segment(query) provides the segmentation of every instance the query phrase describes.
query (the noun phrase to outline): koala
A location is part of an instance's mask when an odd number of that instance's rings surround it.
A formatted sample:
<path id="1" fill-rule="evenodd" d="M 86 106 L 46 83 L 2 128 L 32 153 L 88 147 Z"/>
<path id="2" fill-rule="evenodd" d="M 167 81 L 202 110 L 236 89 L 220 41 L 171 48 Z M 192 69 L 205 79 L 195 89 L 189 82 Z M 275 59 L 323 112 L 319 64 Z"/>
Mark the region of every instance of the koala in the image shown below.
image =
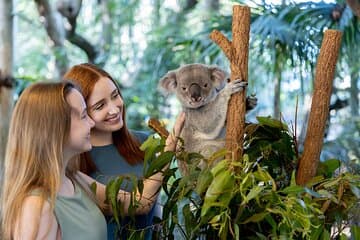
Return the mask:
<path id="1" fill-rule="evenodd" d="M 246 81 L 237 80 L 229 82 L 227 73 L 218 67 L 195 63 L 182 66 L 175 70 L 169 72 L 160 79 L 159 86 L 160 90 L 167 94 L 175 94 L 182 106 L 183 110 L 186 114 L 186 118 L 183 130 L 180 137 L 184 140 L 184 147 L 187 152 L 197 152 L 206 157 L 225 146 L 225 126 L 228 102 L 232 94 L 243 90 L 247 85 Z M 257 103 L 257 98 L 247 98 L 247 109 L 251 109 L 255 107 Z M 184 162 L 178 162 L 181 173 L 186 175 L 187 169 Z M 205 163 L 201 163 L 201 168 Z"/>

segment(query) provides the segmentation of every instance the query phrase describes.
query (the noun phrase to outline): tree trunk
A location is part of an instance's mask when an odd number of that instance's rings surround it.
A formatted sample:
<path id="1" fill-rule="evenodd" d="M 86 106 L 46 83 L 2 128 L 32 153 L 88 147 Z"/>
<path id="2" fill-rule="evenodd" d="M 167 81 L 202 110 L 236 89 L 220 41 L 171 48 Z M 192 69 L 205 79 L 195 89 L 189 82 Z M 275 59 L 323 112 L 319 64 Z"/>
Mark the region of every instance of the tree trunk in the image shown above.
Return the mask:
<path id="1" fill-rule="evenodd" d="M 351 72 L 351 78 L 350 97 L 350 101 L 351 113 L 353 117 L 359 116 L 359 102 L 358 95 L 360 91 L 357 85 L 358 81 L 360 78 L 359 69 L 352 69 Z M 358 61 L 357 59 L 356 61 Z"/>
<path id="2" fill-rule="evenodd" d="M 274 108 L 273 117 L 276 119 L 280 119 L 281 105 L 280 97 L 281 93 L 281 72 L 277 71 L 275 71 L 274 74 L 275 74 L 274 92 Z"/>
<path id="3" fill-rule="evenodd" d="M 325 32 L 317 63 L 317 67 L 315 77 L 315 81 L 314 90 L 306 135 L 304 145 L 304 150 L 302 155 L 299 160 L 298 170 L 296 178 L 297 184 L 301 185 L 305 185 L 309 180 L 315 176 L 318 165 L 323 142 L 324 133 L 326 122 L 329 112 L 330 100 L 337 59 L 341 42 L 341 32 L 334 30 L 327 30 Z"/>
<path id="4" fill-rule="evenodd" d="M 43 23 L 46 29 L 48 35 L 53 42 L 52 49 L 54 53 L 55 59 L 55 64 L 58 71 L 54 77 L 59 79 L 64 75 L 67 70 L 67 65 L 68 61 L 66 51 L 64 45 L 66 35 L 65 28 L 63 24 L 62 18 L 59 12 L 50 4 L 48 0 L 35 0 L 38 10 L 40 16 L 43 17 Z"/>
<path id="5" fill-rule="evenodd" d="M 235 5 L 233 8 L 233 15 L 232 30 L 233 42 L 229 41 L 225 36 L 218 31 L 214 30 L 210 35 L 210 38 L 217 44 L 218 44 L 223 51 L 230 62 L 231 74 L 231 81 L 238 79 L 241 79 L 247 82 L 248 76 L 248 61 L 249 43 L 250 21 L 250 8 L 246 6 Z M 228 157 L 233 160 L 240 161 L 239 157 L 242 157 L 243 151 L 244 130 L 245 126 L 246 100 L 246 92 L 245 90 L 232 95 L 228 105 L 226 133 L 226 147 L 229 152 Z"/>
<path id="6" fill-rule="evenodd" d="M 152 19 L 152 26 L 156 27 L 160 26 L 161 22 L 161 16 L 160 12 L 161 6 L 162 1 L 160 0 L 154 0 L 153 2 Z"/>
<path id="7" fill-rule="evenodd" d="M 12 76 L 11 78 L 13 63 L 13 0 L 0 0 L 0 175 L 2 175 L 2 167 L 5 154 L 5 149 L 6 145 L 9 126 L 10 118 L 13 106 Z"/>

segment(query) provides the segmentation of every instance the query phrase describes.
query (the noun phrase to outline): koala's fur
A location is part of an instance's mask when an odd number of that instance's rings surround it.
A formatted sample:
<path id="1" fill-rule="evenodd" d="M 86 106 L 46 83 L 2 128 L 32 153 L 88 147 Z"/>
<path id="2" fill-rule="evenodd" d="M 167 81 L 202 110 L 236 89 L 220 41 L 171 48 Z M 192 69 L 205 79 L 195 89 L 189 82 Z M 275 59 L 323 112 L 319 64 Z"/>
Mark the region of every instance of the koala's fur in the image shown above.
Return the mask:
<path id="1" fill-rule="evenodd" d="M 231 95 L 236 92 L 240 91 L 246 86 L 246 82 L 238 80 L 234 81 L 228 83 L 228 76 L 226 72 L 215 66 L 209 66 L 201 64 L 188 64 L 167 73 L 164 77 L 160 79 L 159 86 L 163 92 L 169 94 L 174 93 L 181 104 L 186 115 L 185 124 L 182 133 L 180 137 L 184 139 L 185 150 L 189 152 L 196 152 L 200 153 L 206 157 L 225 146 L 225 125 L 228 103 Z M 187 169 L 184 163 L 178 162 L 182 174 L 186 174 Z M 256 106 L 256 100 L 253 101 L 248 108 Z"/>

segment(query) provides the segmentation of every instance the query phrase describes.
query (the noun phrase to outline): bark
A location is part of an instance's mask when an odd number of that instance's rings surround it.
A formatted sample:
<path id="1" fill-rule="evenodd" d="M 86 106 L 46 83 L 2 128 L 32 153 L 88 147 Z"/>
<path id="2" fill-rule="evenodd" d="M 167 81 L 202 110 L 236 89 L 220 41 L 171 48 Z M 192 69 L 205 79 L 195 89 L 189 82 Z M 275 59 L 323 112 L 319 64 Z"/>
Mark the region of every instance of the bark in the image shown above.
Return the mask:
<path id="1" fill-rule="evenodd" d="M 40 16 L 43 17 L 43 23 L 48 35 L 52 41 L 53 44 L 52 47 L 54 54 L 56 67 L 58 71 L 58 76 L 54 77 L 59 78 L 64 75 L 67 70 L 67 65 L 68 61 L 66 51 L 64 46 L 65 36 L 65 28 L 62 19 L 61 15 L 57 11 L 57 10 L 52 7 L 48 0 L 35 0 L 38 10 Z"/>
<path id="2" fill-rule="evenodd" d="M 233 42 L 230 41 L 218 31 L 214 30 L 210 35 L 210 37 L 223 51 L 230 62 L 231 74 L 230 79 L 232 81 L 236 79 L 248 80 L 248 62 L 249 42 L 250 20 L 250 7 L 237 5 L 233 7 L 233 15 L 232 30 Z M 245 90 L 232 95 L 228 105 L 226 133 L 226 147 L 229 152 L 228 157 L 233 160 L 239 160 L 243 153 L 243 143 L 245 123 L 246 103 L 246 92 Z"/>
<path id="3" fill-rule="evenodd" d="M 0 177 L 2 174 L 2 167 L 5 154 L 5 150 L 7 139 L 10 120 L 13 105 L 12 76 L 11 78 L 13 63 L 13 0 L 0 0 Z"/>
<path id="4" fill-rule="evenodd" d="M 324 133 L 326 122 L 329 112 L 330 99 L 335 71 L 335 68 L 338 56 L 341 40 L 341 32 L 334 30 L 327 30 L 325 32 L 317 63 L 317 67 L 315 77 L 315 81 L 314 90 L 306 135 L 304 145 L 304 150 L 302 155 L 299 160 L 298 170 L 296 178 L 297 184 L 301 185 L 305 185 L 309 180 L 315 176 L 317 169 L 323 143 Z"/>

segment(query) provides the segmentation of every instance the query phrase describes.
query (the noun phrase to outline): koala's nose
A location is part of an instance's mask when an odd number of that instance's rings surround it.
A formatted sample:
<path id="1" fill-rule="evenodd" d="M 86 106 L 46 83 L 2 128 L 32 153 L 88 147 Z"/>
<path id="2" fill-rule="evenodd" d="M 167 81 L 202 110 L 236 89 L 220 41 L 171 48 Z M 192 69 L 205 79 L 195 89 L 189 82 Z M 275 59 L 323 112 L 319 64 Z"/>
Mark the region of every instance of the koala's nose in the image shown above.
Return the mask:
<path id="1" fill-rule="evenodd" d="M 192 100 L 197 102 L 202 100 L 201 93 L 201 89 L 199 85 L 194 83 L 190 85 L 189 90 L 190 96 Z"/>

